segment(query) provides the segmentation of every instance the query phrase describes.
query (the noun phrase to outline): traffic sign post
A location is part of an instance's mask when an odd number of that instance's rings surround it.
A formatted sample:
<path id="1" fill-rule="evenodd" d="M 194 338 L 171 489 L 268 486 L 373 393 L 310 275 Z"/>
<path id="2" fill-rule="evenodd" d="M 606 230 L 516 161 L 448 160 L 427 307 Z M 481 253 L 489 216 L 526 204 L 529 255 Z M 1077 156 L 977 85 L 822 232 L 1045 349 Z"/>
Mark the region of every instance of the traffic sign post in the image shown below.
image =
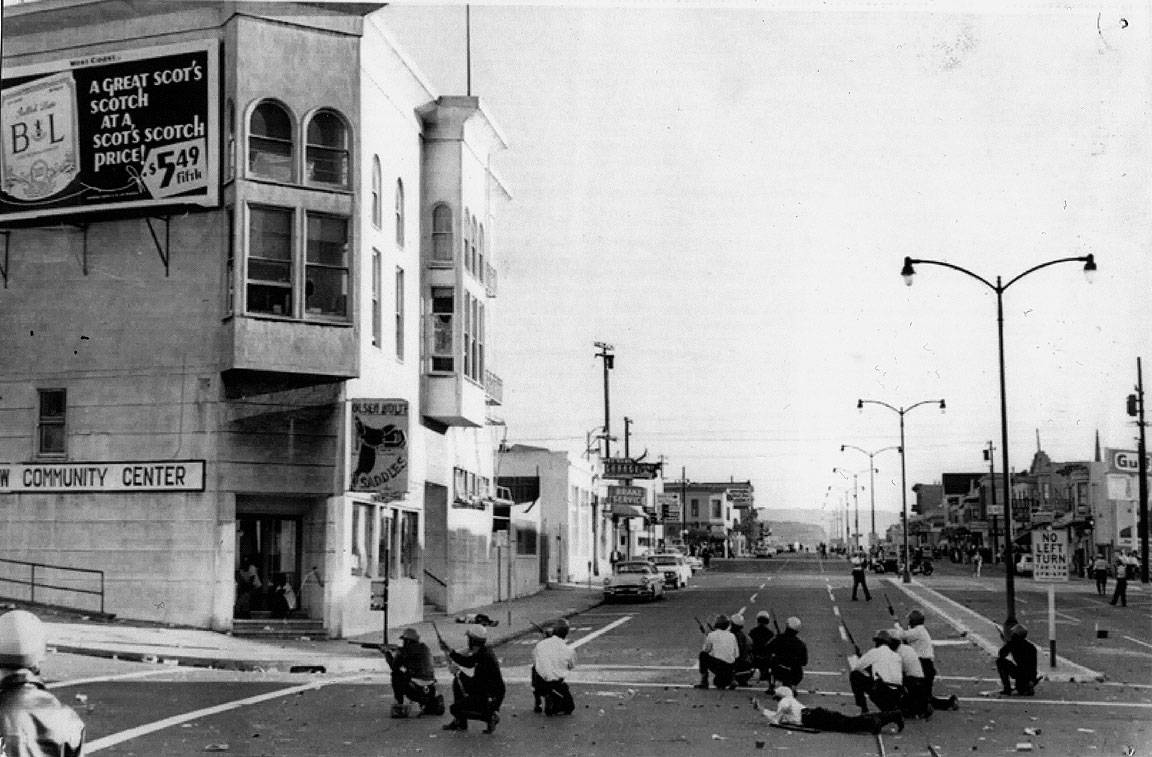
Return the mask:
<path id="1" fill-rule="evenodd" d="M 1033 558 L 1034 580 L 1048 584 L 1048 607 L 1050 662 L 1051 667 L 1056 667 L 1055 582 L 1067 582 L 1069 567 L 1067 533 L 1060 531 L 1054 531 L 1050 528 L 1033 531 Z"/>

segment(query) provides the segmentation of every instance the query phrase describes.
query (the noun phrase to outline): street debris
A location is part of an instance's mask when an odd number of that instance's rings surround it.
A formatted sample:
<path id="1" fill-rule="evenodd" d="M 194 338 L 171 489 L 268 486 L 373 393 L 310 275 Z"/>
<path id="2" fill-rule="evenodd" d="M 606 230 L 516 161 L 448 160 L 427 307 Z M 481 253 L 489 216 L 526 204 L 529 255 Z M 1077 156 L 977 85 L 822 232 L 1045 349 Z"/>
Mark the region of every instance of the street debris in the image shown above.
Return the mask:
<path id="1" fill-rule="evenodd" d="M 1039 735 L 1042 729 L 1036 728 L 1027 727 L 1022 730 L 1025 735 L 1034 736 Z"/>
<path id="2" fill-rule="evenodd" d="M 1087 733 L 1095 733 L 1095 729 L 1082 728 L 1078 728 L 1077 730 L 1078 732 Z"/>
<path id="3" fill-rule="evenodd" d="M 723 736 L 714 733 L 714 734 L 710 735 L 713 740 L 727 740 L 728 737 Z"/>
<path id="4" fill-rule="evenodd" d="M 1019 752 L 1033 751 L 1033 744 L 1030 742 L 1020 742 L 1016 744 L 1016 751 Z"/>
<path id="5" fill-rule="evenodd" d="M 81 704 L 86 703 L 88 699 L 87 695 L 83 694 L 75 694 L 75 700 Z"/>
<path id="6" fill-rule="evenodd" d="M 204 749 L 205 752 L 223 752 L 231 750 L 229 744 L 225 743 L 219 743 L 217 744 L 211 744 L 207 745 Z"/>

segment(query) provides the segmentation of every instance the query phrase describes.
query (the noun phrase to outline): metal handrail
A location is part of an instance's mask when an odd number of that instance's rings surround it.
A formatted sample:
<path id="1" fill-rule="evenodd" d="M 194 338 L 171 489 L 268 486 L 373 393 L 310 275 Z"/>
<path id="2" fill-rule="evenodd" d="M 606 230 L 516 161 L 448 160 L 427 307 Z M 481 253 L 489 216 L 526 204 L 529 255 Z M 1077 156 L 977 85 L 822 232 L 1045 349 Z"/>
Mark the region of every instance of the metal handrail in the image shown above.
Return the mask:
<path id="1" fill-rule="evenodd" d="M 423 572 L 427 576 L 433 579 L 434 581 L 447 588 L 447 583 L 427 570 L 426 568 Z"/>
<path id="2" fill-rule="evenodd" d="M 0 582 L 5 582 L 30 586 L 29 602 L 36 603 L 35 594 L 37 586 L 44 588 L 99 596 L 100 607 L 99 614 L 105 614 L 105 575 L 103 570 L 81 568 L 1 558 L 0 563 L 28 566 L 30 570 L 29 580 L 22 580 L 0 576 Z M 38 567 L 43 568 L 81 573 L 95 574 L 99 576 L 100 586 L 99 590 L 86 589 L 36 582 L 36 571 Z"/>

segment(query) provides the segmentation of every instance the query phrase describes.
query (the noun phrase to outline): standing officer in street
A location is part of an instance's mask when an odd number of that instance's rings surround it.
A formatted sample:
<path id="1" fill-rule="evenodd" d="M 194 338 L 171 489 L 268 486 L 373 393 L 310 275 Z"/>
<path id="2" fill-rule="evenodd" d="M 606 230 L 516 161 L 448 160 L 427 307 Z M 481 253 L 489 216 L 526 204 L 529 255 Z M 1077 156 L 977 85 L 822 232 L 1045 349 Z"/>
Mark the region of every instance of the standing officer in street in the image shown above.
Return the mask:
<path id="1" fill-rule="evenodd" d="M 851 559 L 851 572 L 853 580 L 852 593 L 851 601 L 857 601 L 857 589 L 862 587 L 866 601 L 871 601 L 871 595 L 868 587 L 866 583 L 866 574 L 867 562 L 864 557 L 864 552 L 861 550 L 855 553 Z"/>
<path id="2" fill-rule="evenodd" d="M 1124 550 L 1117 554 L 1115 566 L 1116 580 L 1116 586 L 1110 604 L 1115 606 L 1118 601 L 1125 607 L 1127 606 L 1127 598 L 1126 593 L 1128 579 L 1134 577 L 1135 569 L 1135 559 L 1129 556 Z"/>
<path id="3" fill-rule="evenodd" d="M 1102 553 L 1097 553 L 1092 567 L 1095 580 L 1097 594 L 1100 596 L 1107 596 L 1108 564 Z"/>
<path id="4" fill-rule="evenodd" d="M 46 640 L 42 623 L 34 614 L 23 610 L 13 610 L 0 616 L 0 754 L 24 757 L 79 757 L 83 754 L 84 724 L 72 709 L 63 705 L 48 691 L 39 677 L 39 668 L 46 655 Z"/>

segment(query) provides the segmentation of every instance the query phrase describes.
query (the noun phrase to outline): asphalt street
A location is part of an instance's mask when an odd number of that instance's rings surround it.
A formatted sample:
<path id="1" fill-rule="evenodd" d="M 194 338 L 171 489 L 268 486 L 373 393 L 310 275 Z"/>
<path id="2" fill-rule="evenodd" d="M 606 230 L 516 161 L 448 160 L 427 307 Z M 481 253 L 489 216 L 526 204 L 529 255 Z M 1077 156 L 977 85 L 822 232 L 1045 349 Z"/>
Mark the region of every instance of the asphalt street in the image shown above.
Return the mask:
<path id="1" fill-rule="evenodd" d="M 1103 674 L 1104 680 L 1045 680 L 1033 698 L 1000 698 L 991 654 L 977 641 L 989 633 L 961 609 L 998 621 L 1004 613 L 1003 579 L 992 570 L 975 579 L 965 566 L 942 565 L 936 574 L 906 585 L 890 576 L 869 576 L 873 601 L 850 601 L 850 575 L 844 560 L 782 554 L 773 559 L 717 562 L 688 586 L 655 603 L 607 603 L 571 619 L 579 666 L 570 679 L 578 708 L 571 717 L 534 715 L 528 679 L 533 637 L 519 639 L 497 649 L 510 688 L 495 735 L 483 735 L 476 723 L 464 734 L 441 731 L 445 718 L 389 719 L 392 694 L 386 677 L 377 674 L 319 675 L 260 674 L 159 666 L 58 654 L 52 655 L 44 670 L 59 698 L 77 709 L 87 724 L 88 754 L 179 756 L 217 752 L 241 755 L 648 755 L 757 754 L 832 755 L 957 755 L 1038 752 L 1048 755 L 1152 755 L 1152 592 L 1132 592 L 1128 608 L 1112 608 L 1087 581 L 1064 589 L 1057 600 L 1058 653 L 1073 663 Z M 802 703 L 856 713 L 847 684 L 848 659 L 854 652 L 843 627 L 865 648 L 875 630 L 891 626 L 886 596 L 901 619 L 914 607 L 926 607 L 927 626 L 937 643 L 937 694 L 959 696 L 960 711 L 939 712 L 929 721 L 909 721 L 903 733 L 890 726 L 882 735 L 809 734 L 772 729 L 750 703 L 754 695 L 769 704 L 761 685 L 730 691 L 696 690 L 695 662 L 702 638 L 695 619 L 743 611 L 750 625 L 759 609 L 801 618 L 811 661 L 798 691 Z M 1043 655 L 1047 650 L 1047 597 L 1044 587 L 1018 579 L 1018 611 Z M 449 689 L 448 670 L 440 670 L 441 689 Z M 969 631 L 963 638 L 953 620 Z M 1103 625 L 1109 638 L 1096 638 Z"/>

